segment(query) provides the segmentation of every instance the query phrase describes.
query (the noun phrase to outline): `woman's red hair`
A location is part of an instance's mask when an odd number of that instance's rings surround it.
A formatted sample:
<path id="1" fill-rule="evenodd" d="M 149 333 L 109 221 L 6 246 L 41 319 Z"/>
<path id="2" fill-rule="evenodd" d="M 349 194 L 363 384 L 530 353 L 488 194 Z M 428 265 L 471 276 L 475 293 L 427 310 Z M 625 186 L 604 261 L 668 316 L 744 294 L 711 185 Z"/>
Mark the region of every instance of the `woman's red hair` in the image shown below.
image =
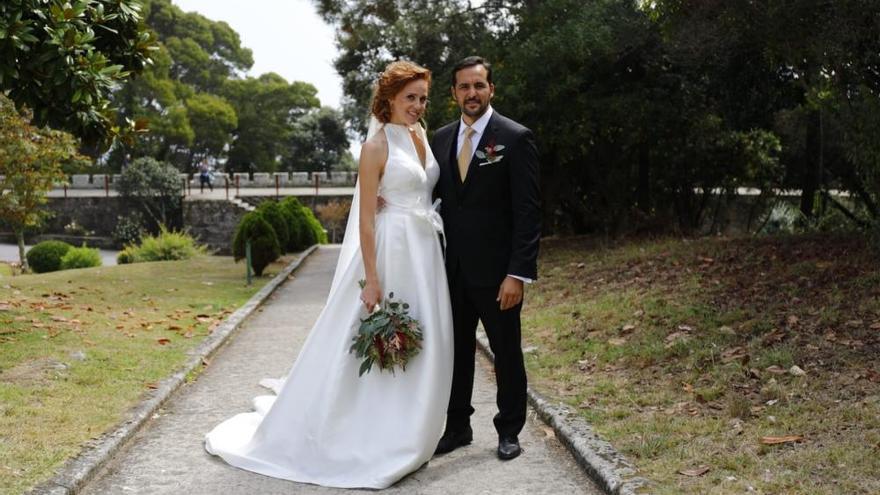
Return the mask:
<path id="1" fill-rule="evenodd" d="M 380 75 L 374 91 L 371 108 L 371 112 L 381 123 L 388 123 L 391 119 L 391 110 L 390 101 L 409 83 L 416 80 L 425 80 L 430 86 L 431 80 L 431 71 L 414 63 L 406 61 L 396 61 L 389 64 Z"/>

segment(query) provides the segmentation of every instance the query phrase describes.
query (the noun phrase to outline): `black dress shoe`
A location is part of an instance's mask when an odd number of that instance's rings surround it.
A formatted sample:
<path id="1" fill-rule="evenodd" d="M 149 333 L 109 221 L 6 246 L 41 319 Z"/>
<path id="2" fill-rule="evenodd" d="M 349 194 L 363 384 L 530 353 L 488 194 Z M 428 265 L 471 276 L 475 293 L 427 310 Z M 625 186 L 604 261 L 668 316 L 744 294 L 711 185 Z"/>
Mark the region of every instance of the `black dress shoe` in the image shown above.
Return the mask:
<path id="1" fill-rule="evenodd" d="M 500 460 L 509 460 L 518 457 L 521 453 L 521 449 L 517 437 L 500 437 L 497 453 Z"/>
<path id="2" fill-rule="evenodd" d="M 459 447 L 467 445 L 471 443 L 473 439 L 473 433 L 471 427 L 467 426 L 466 428 L 458 430 L 451 430 L 447 429 L 439 441 L 434 454 L 444 454 L 452 451 Z"/>

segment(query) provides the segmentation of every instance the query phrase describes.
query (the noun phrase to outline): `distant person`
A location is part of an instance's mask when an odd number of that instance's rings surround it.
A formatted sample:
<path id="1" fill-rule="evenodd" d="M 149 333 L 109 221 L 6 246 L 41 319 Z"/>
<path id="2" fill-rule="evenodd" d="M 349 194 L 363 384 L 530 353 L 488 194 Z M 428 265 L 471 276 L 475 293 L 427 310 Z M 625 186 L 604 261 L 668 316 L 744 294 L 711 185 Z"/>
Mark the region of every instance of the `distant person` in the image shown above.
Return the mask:
<path id="1" fill-rule="evenodd" d="M 211 192 L 213 191 L 212 179 L 213 181 L 213 173 L 212 169 L 207 160 L 202 160 L 199 165 L 200 192 L 203 193 L 206 184 Z"/>

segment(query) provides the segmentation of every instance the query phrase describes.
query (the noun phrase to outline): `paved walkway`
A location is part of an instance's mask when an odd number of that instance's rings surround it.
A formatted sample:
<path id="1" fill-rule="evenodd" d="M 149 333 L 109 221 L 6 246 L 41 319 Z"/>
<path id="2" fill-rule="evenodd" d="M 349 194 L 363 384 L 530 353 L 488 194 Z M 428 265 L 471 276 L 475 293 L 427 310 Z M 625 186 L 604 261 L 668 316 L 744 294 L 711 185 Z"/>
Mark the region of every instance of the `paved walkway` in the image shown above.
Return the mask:
<path id="1" fill-rule="evenodd" d="M 289 281 L 282 285 L 260 310 L 248 319 L 197 380 L 179 390 L 164 408 L 82 492 L 86 494 L 167 494 L 206 495 L 231 494 L 349 493 L 353 490 L 339 490 L 294 483 L 267 477 L 230 467 L 203 450 L 204 433 L 226 417 L 249 409 L 252 397 L 268 393 L 256 384 L 260 378 L 283 376 L 296 355 L 325 300 L 339 248 L 322 247 L 305 262 Z M 494 384 L 490 379 L 491 365 L 481 358 L 475 391 L 474 444 L 446 455 L 434 458 L 426 466 L 382 493 L 396 494 L 554 494 L 581 494 L 596 495 L 600 493 L 554 437 L 548 437 L 542 424 L 532 414 L 520 439 L 525 453 L 514 461 L 500 462 L 495 456 L 496 439 L 491 419 L 494 412 Z"/>

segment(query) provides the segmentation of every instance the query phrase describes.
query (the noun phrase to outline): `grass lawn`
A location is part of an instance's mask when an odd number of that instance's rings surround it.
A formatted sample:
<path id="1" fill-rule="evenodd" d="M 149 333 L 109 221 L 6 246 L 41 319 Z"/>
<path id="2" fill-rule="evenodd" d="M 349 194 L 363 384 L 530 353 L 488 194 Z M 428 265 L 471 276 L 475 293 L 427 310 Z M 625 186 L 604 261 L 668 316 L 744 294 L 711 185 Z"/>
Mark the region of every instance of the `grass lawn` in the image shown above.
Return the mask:
<path id="1" fill-rule="evenodd" d="M 11 277 L 4 273 L 0 281 L 0 494 L 20 493 L 51 476 L 54 469 L 80 451 L 85 441 L 96 438 L 122 420 L 126 412 L 163 379 L 180 367 L 187 359 L 187 351 L 197 346 L 226 316 L 237 309 L 277 273 L 291 257 L 267 268 L 265 274 L 250 287 L 245 286 L 243 264 L 233 262 L 232 258 L 203 256 L 191 260 L 136 264 Z"/>
<path id="2" fill-rule="evenodd" d="M 763 238 L 643 241 L 610 245 L 586 238 L 552 239 L 543 242 L 539 271 L 541 279 L 527 290 L 524 314 L 524 345 L 537 347 L 526 356 L 531 384 L 545 394 L 571 405 L 641 470 L 640 474 L 656 482 L 650 493 L 673 494 L 771 493 L 776 494 L 880 494 L 880 315 L 880 262 L 859 237 L 796 236 Z"/>

